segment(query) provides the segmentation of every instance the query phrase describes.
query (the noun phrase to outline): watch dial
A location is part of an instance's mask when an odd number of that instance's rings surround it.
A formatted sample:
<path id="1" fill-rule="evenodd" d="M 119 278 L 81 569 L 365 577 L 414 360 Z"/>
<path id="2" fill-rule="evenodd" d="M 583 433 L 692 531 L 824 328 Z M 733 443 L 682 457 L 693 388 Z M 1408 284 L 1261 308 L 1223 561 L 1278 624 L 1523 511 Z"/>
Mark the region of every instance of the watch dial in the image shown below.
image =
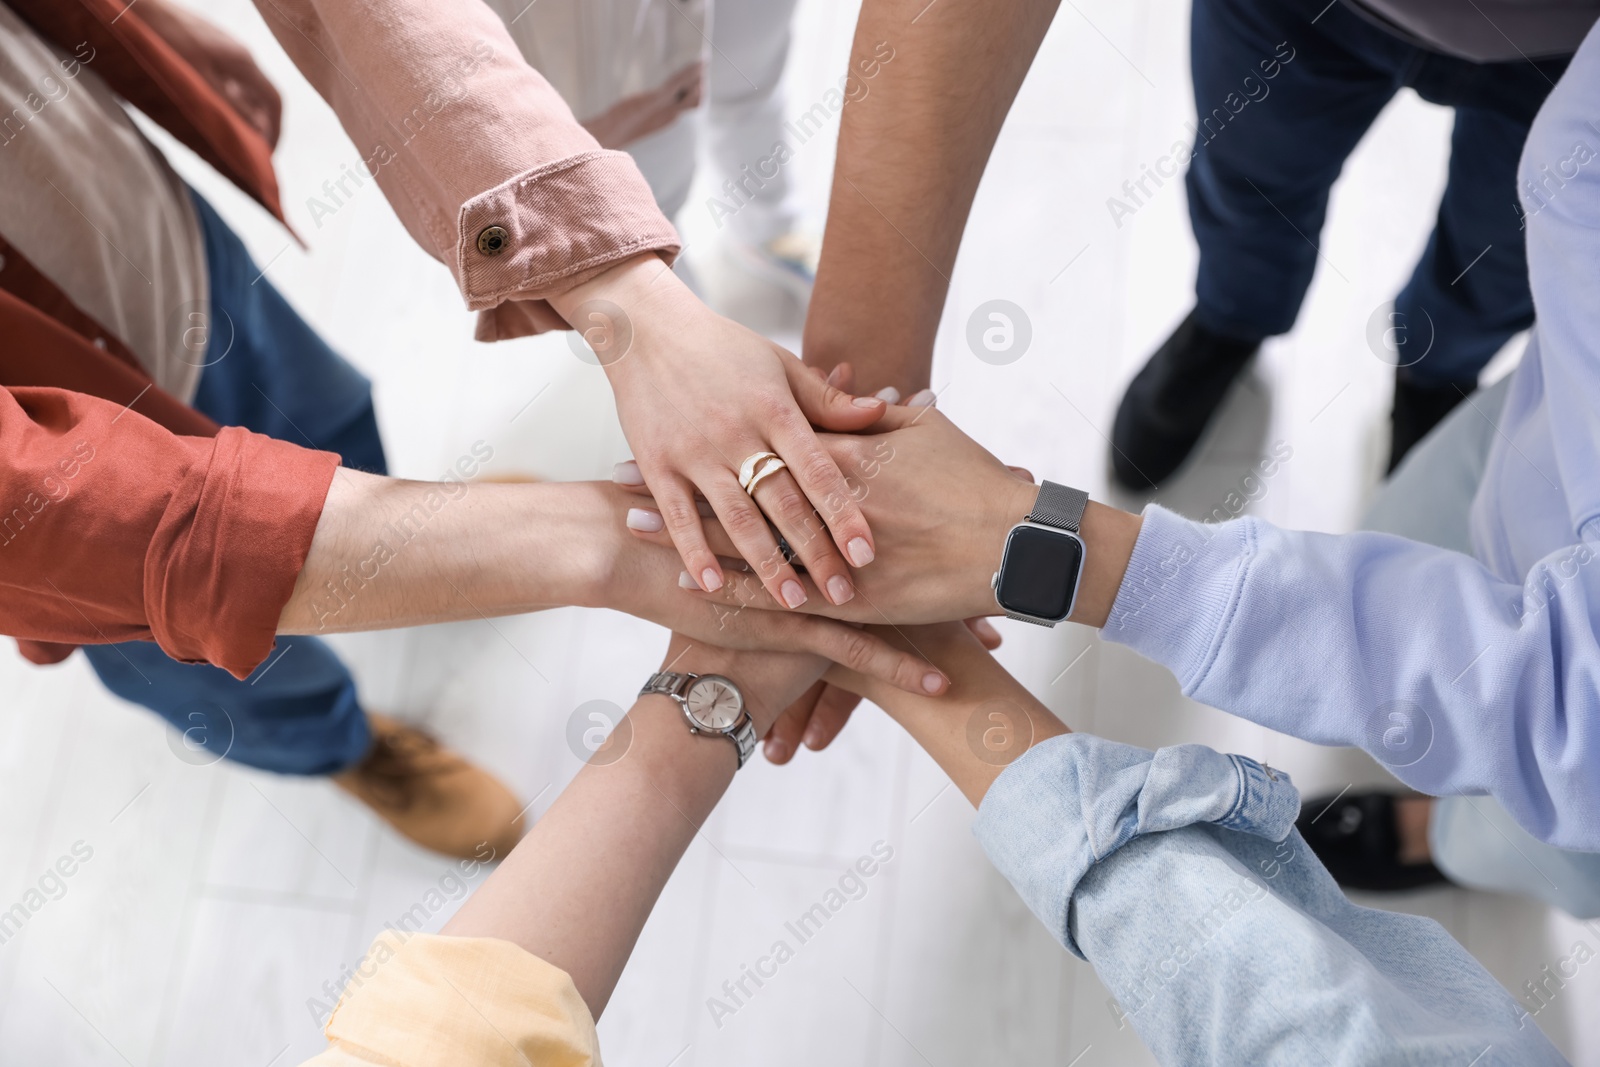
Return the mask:
<path id="1" fill-rule="evenodd" d="M 1006 610 L 1033 617 L 1057 620 L 1065 617 L 1071 606 L 1083 560 L 1083 544 L 1077 537 L 1065 532 L 1031 526 L 1019 526 L 1012 531 L 1005 552 L 997 590 L 997 600 Z"/>
<path id="2" fill-rule="evenodd" d="M 697 723 L 708 730 L 725 731 L 737 722 L 742 712 L 742 698 L 736 689 L 727 682 L 714 677 L 707 677 L 694 682 L 685 697 L 687 709 Z"/>

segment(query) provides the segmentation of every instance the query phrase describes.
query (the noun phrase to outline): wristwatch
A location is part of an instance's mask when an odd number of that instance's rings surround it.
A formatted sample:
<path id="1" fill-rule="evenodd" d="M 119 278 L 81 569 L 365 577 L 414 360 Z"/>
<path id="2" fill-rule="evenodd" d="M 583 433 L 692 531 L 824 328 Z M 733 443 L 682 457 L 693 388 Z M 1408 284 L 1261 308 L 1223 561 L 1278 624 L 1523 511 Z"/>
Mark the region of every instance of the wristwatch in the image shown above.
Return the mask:
<path id="1" fill-rule="evenodd" d="M 1008 618 L 1050 627 L 1072 615 L 1086 553 L 1078 528 L 1088 501 L 1088 493 L 1044 480 L 1028 517 L 1009 531 L 1001 563 L 991 582 L 999 605 Z"/>
<path id="2" fill-rule="evenodd" d="M 745 707 L 742 693 L 736 683 L 723 676 L 711 674 L 701 675 L 664 671 L 653 674 L 640 691 L 639 696 L 656 694 L 669 696 L 679 704 L 691 733 L 724 736 L 735 745 L 741 770 L 755 748 L 757 739 L 752 719 Z"/>

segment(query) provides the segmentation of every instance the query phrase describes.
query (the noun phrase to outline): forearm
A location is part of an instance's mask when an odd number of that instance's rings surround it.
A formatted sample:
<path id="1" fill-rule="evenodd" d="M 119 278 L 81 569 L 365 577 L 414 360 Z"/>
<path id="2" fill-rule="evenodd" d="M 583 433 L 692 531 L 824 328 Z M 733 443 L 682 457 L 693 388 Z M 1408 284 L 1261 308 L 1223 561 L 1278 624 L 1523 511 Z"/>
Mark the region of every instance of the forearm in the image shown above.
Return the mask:
<path id="1" fill-rule="evenodd" d="M 507 939 L 567 972 L 595 1018 L 601 1015 L 652 907 L 686 848 L 733 779 L 737 766 L 733 745 L 719 738 L 696 737 L 688 731 L 678 707 L 668 697 L 641 697 L 618 730 L 632 731 L 625 755 L 610 764 L 587 764 L 522 843 L 442 930 L 445 935 Z"/>
<path id="2" fill-rule="evenodd" d="M 1598 543 L 1578 542 L 1539 561 L 1522 585 L 1501 581 L 1478 561 L 1459 553 L 1380 533 L 1329 535 L 1283 530 L 1253 518 L 1203 525 L 1151 508 L 1104 635 L 1170 668 L 1187 695 L 1215 707 L 1315 743 L 1360 745 L 1409 785 L 1434 795 L 1490 793 L 1533 835 L 1564 848 L 1600 848 L 1600 790 L 1590 769 L 1600 745 L 1596 716 L 1600 647 L 1593 622 L 1600 599 L 1600 573 L 1591 565 Z"/>
<path id="3" fill-rule="evenodd" d="M 314 634 L 376 629 L 511 614 L 570 604 L 593 605 L 613 558 L 605 549 L 609 534 L 621 526 L 625 505 L 609 487 L 593 483 L 507 485 L 460 482 L 426 483 L 379 477 L 341 468 L 334 478 L 307 557 L 279 623 L 280 634 Z"/>
<path id="4" fill-rule="evenodd" d="M 847 359 L 857 368 L 857 392 L 868 394 L 891 384 L 907 395 L 928 385 L 933 344 L 965 222 L 994 141 L 1058 4 L 1052 0 L 1036 3 L 1012 0 L 981 4 L 929 3 L 925 0 L 870 0 L 862 6 L 852 49 L 851 71 L 879 64 L 868 95 L 844 108 L 822 259 L 806 325 L 803 351 L 806 362 L 826 368 Z"/>
<path id="5" fill-rule="evenodd" d="M 885 636 L 928 657 L 952 680 L 949 692 L 936 700 L 853 676 L 839 681 L 876 703 L 920 745 L 976 808 L 1004 769 L 1037 743 L 1071 731 L 1002 667 L 961 624 L 920 627 L 901 633 L 884 629 Z"/>
<path id="6" fill-rule="evenodd" d="M 441 932 L 452 936 L 497 938 L 510 941 L 567 972 L 595 1018 L 601 1015 L 645 922 L 671 873 L 738 770 L 737 749 L 727 738 L 690 733 L 680 706 L 668 696 L 642 696 L 608 742 L 623 747 L 587 764 L 530 833 Z M 810 657 L 778 654 L 742 654 L 691 643 L 676 634 L 666 659 L 668 669 L 680 672 L 725 675 L 739 684 L 757 736 L 764 735 L 778 714 L 821 674 L 823 663 Z"/>

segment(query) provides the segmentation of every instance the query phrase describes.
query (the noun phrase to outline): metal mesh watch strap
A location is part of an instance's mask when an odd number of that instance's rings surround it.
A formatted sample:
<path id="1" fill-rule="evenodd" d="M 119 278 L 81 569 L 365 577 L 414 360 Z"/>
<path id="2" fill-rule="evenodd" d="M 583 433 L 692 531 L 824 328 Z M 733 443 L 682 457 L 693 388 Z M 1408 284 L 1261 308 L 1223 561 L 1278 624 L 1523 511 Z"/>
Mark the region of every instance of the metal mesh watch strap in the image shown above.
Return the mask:
<path id="1" fill-rule="evenodd" d="M 1089 500 L 1087 492 L 1048 481 L 1042 481 L 1032 512 L 1027 517 L 1028 521 L 1068 531 L 1075 534 L 1079 532 L 1081 520 Z"/>

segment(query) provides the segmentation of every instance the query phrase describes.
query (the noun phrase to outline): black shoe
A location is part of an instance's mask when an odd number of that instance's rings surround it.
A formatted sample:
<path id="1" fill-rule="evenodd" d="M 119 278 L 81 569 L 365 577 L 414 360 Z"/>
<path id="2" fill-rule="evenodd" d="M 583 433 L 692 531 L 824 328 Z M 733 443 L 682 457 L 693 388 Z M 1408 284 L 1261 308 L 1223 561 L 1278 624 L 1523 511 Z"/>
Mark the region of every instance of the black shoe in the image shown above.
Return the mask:
<path id="1" fill-rule="evenodd" d="M 1260 346 L 1260 340 L 1239 339 L 1216 334 L 1196 324 L 1193 310 L 1132 380 L 1119 406 L 1112 431 L 1112 461 L 1115 478 L 1128 489 L 1139 491 L 1152 489 L 1172 475 L 1187 459 L 1230 387 Z"/>
<path id="2" fill-rule="evenodd" d="M 1438 385 L 1425 385 L 1409 382 L 1397 372 L 1393 409 L 1391 415 L 1392 435 L 1391 452 L 1387 473 L 1392 474 L 1408 451 L 1418 443 L 1477 387 L 1475 382 Z"/>
<path id="3" fill-rule="evenodd" d="M 1409 864 L 1400 863 L 1396 796 L 1377 791 L 1361 793 L 1348 791 L 1339 797 L 1323 797 L 1306 801 L 1296 825 L 1309 846 L 1341 886 L 1350 889 L 1382 892 L 1407 890 L 1448 881 L 1433 863 Z"/>

